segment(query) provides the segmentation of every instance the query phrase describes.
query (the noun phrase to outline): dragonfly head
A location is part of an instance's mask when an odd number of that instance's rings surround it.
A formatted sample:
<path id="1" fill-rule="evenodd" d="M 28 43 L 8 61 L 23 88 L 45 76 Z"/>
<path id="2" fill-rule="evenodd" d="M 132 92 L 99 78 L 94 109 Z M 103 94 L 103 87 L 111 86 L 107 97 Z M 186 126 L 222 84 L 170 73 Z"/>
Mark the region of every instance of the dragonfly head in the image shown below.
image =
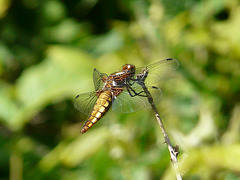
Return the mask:
<path id="1" fill-rule="evenodd" d="M 134 73 L 135 71 L 135 65 L 130 64 L 126 64 L 124 65 L 123 65 L 122 69 L 123 71 L 132 72 Z"/>

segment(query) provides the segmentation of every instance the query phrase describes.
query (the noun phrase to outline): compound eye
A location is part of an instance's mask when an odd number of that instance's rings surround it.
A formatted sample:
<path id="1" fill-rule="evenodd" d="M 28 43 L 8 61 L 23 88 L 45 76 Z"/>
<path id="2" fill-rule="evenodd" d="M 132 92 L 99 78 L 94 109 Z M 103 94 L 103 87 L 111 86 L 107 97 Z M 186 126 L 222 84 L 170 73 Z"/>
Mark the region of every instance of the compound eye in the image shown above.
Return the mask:
<path id="1" fill-rule="evenodd" d="M 122 70 L 124 70 L 128 69 L 128 64 L 124 64 L 126 65 L 123 65 Z"/>
<path id="2" fill-rule="evenodd" d="M 135 70 L 135 66 L 130 64 L 125 64 L 122 68 L 122 70 L 133 71 Z"/>
<path id="3" fill-rule="evenodd" d="M 133 72 L 135 71 L 135 66 L 133 65 L 131 65 L 130 71 Z"/>

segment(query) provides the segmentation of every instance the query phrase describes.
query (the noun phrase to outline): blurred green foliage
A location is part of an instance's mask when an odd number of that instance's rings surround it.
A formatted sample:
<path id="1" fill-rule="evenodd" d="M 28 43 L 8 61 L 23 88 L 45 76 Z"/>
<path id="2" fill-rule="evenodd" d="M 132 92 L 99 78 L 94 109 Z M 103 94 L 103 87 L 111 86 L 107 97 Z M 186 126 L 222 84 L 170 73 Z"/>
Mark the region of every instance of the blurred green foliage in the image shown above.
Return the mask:
<path id="1" fill-rule="evenodd" d="M 171 57 L 179 60 L 180 67 L 175 77 L 165 82 L 162 87 L 164 95 L 158 107 L 163 120 L 173 142 L 179 145 L 181 152 L 179 156 L 180 168 L 184 179 L 239 179 L 240 167 L 240 62 L 240 2 L 236 0 L 189 0 L 185 1 L 147 0 L 116 1 L 98 0 L 60 0 L 45 1 L 35 0 L 0 0 L 0 157 L 0 179 L 18 180 L 23 179 L 79 179 L 83 180 L 96 179 L 136 179 L 140 180 L 151 179 L 174 179 L 168 152 L 160 130 L 150 110 L 129 114 L 117 114 L 111 111 L 87 133 L 82 135 L 78 132 L 87 118 L 73 107 L 73 100 L 76 94 L 93 91 L 92 70 L 96 68 L 108 74 L 119 70 L 123 64 L 128 63 L 143 66 L 162 59 Z"/>

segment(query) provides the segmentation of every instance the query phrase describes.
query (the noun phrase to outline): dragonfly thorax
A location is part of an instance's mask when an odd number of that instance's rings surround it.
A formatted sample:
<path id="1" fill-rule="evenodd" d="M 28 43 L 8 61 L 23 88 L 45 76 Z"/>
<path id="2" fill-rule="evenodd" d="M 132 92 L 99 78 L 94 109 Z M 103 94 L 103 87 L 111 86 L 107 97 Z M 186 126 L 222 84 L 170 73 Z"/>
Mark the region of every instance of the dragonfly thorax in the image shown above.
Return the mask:
<path id="1" fill-rule="evenodd" d="M 115 87 L 124 87 L 126 83 L 126 80 L 124 79 L 122 80 L 116 80 L 112 81 L 112 86 Z"/>

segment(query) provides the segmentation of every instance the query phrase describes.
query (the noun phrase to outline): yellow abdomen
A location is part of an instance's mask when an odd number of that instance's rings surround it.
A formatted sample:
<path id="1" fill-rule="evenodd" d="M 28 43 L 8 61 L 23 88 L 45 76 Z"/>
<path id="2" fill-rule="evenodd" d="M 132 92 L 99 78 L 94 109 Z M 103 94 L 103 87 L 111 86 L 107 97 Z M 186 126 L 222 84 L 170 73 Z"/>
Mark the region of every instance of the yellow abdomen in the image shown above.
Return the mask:
<path id="1" fill-rule="evenodd" d="M 103 91 L 105 92 L 101 93 L 97 100 L 95 105 L 92 111 L 90 116 L 84 125 L 81 130 L 81 133 L 84 133 L 96 123 L 106 112 L 110 107 L 111 105 L 112 100 L 112 96 L 111 91 Z"/>

